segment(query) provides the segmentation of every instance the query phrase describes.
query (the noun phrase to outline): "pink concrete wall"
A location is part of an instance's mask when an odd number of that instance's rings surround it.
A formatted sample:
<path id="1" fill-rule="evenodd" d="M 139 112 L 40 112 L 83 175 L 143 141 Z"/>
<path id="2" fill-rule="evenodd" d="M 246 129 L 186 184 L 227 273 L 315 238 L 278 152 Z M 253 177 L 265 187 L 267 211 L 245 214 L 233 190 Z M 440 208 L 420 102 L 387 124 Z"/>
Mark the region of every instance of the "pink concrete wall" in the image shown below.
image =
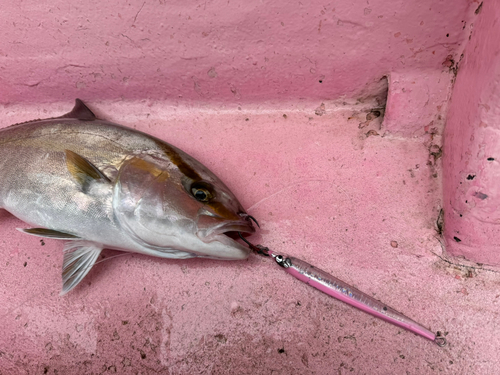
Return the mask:
<path id="1" fill-rule="evenodd" d="M 302 2 L 278 1 L 147 1 L 139 0 L 104 2 L 95 0 L 84 2 L 59 0 L 48 2 L 29 0 L 20 2 L 4 2 L 0 16 L 2 35 L 0 42 L 0 103 L 67 101 L 75 97 L 98 99 L 146 99 L 232 102 L 335 99 L 341 96 L 359 98 L 366 94 L 365 88 L 387 75 L 410 76 L 410 82 L 421 76 L 414 71 L 425 71 L 426 81 L 416 81 L 424 95 L 422 100 L 404 102 L 415 108 L 431 99 L 438 103 L 423 109 L 426 121 L 447 98 L 448 81 L 434 84 L 450 59 L 456 61 L 469 30 L 469 19 L 477 4 L 468 0 L 442 1 L 389 1 L 384 0 L 323 2 L 317 0 Z"/>
<path id="2" fill-rule="evenodd" d="M 470 42 L 466 48 L 454 88 L 446 127 L 444 147 L 445 238 L 448 252 L 454 255 L 463 256 L 473 261 L 494 265 L 500 265 L 500 106 L 500 43 L 498 39 L 500 32 L 500 3 L 493 1 L 485 2 L 475 23 Z"/>

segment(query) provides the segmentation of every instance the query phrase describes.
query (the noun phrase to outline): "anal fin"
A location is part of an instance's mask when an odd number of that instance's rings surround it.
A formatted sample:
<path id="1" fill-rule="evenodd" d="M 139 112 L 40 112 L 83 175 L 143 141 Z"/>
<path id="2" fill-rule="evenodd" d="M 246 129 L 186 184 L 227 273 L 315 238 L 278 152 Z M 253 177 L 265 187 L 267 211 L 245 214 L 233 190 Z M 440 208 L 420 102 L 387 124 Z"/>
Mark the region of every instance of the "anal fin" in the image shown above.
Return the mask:
<path id="1" fill-rule="evenodd" d="M 20 232 L 36 236 L 48 238 L 65 240 L 72 239 L 78 239 L 79 237 L 74 235 L 54 230 L 43 228 L 29 228 L 25 229 L 21 228 L 17 228 Z"/>
<path id="2" fill-rule="evenodd" d="M 79 240 L 67 242 L 64 248 L 64 255 L 62 275 L 63 285 L 62 290 L 60 294 L 63 295 L 70 291 L 85 277 L 94 265 L 102 250 L 102 245 L 93 242 L 81 240 Z"/>

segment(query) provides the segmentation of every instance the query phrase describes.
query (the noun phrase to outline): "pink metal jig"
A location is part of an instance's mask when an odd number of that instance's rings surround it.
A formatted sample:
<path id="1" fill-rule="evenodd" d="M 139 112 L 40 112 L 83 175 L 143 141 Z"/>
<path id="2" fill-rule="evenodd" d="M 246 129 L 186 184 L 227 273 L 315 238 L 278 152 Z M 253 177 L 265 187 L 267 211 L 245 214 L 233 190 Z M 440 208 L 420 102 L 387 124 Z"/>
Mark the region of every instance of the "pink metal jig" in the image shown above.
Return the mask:
<path id="1" fill-rule="evenodd" d="M 273 257 L 277 264 L 284 268 L 286 272 L 315 288 L 335 298 L 359 309 L 365 312 L 399 327 L 403 328 L 432 341 L 441 347 L 446 345 L 446 339 L 438 333 L 436 334 L 394 309 L 364 293 L 352 286 L 316 267 L 300 259 L 275 253 L 260 245 L 256 246 L 250 243 L 240 235 L 244 242 L 248 244 L 252 250 L 261 255 Z"/>

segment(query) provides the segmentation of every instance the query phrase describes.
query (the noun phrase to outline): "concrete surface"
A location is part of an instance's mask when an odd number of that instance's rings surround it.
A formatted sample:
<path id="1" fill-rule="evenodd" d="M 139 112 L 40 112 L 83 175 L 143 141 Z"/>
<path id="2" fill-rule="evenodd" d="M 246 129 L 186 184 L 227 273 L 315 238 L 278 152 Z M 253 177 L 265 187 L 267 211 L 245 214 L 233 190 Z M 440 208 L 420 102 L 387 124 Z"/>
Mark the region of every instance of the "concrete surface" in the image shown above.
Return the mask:
<path id="1" fill-rule="evenodd" d="M 99 263 L 77 289 L 65 297 L 58 296 L 61 284 L 62 243 L 23 235 L 14 229 L 24 224 L 2 212 L 0 252 L 5 259 L 0 264 L 2 334 L 0 338 L 0 364 L 3 374 L 91 374 L 125 373 L 210 374 L 376 374 L 399 373 L 493 374 L 498 366 L 498 314 L 500 275 L 477 267 L 462 267 L 441 259 L 441 246 L 436 224 L 441 206 L 439 165 L 428 165 L 429 151 L 424 138 L 380 137 L 380 116 L 363 128 L 369 108 L 347 108 L 326 102 L 322 116 L 315 114 L 315 105 L 304 103 L 292 107 L 267 110 L 248 106 L 240 109 L 167 107 L 163 104 L 144 101 L 137 103 L 89 103 L 100 113 L 109 113 L 108 118 L 164 138 L 202 160 L 236 192 L 243 205 L 260 221 L 262 229 L 252 240 L 300 257 L 367 292 L 434 330 L 444 332 L 450 344 L 444 348 L 344 305 L 289 276 L 270 261 L 254 256 L 243 262 L 230 262 L 199 260 L 171 261 L 129 254 Z M 66 112 L 68 105 L 56 104 L 43 111 L 36 107 L 10 107 L 1 114 L 11 122 Z M 118 252 L 107 252 L 105 260 Z"/>
<path id="2" fill-rule="evenodd" d="M 500 176 L 500 87 L 500 45 L 496 37 L 500 32 L 500 2 L 486 2 L 480 10 L 480 16 L 474 26 L 474 31 L 464 53 L 452 95 L 445 136 L 444 165 L 444 193 L 450 198 L 445 201 L 445 237 L 448 252 L 456 256 L 462 256 L 477 262 L 500 266 L 500 229 L 498 224 L 500 219 L 500 191 L 498 183 Z"/>
<path id="3" fill-rule="evenodd" d="M 499 4 L 492 1 L 391 1 L 383 0 L 323 2 L 256 1 L 238 2 L 216 1 L 197 2 L 128 0 L 115 2 L 56 0 L 46 3 L 29 0 L 2 4 L 0 50 L 0 126 L 67 113 L 77 96 L 85 100 L 100 117 L 140 129 L 173 143 L 198 158 L 222 178 L 263 227 L 251 240 L 303 259 L 352 284 L 435 331 L 442 331 L 450 344 L 444 348 L 342 304 L 289 276 L 267 259 L 254 256 L 242 262 L 196 260 L 172 261 L 108 251 L 78 288 L 65 297 L 59 297 L 63 243 L 37 239 L 15 231 L 24 224 L 0 210 L 0 318 L 0 374 L 479 374 L 496 374 L 500 365 L 499 295 L 500 277 L 497 268 L 472 262 L 477 254 L 495 254 L 488 241 L 473 242 L 474 219 L 494 222 L 493 199 L 477 201 L 464 211 L 468 216 L 461 225 L 456 215 L 461 208 L 454 202 L 472 191 L 495 197 L 496 164 L 467 154 L 495 137 L 498 100 L 495 33 Z M 450 242 L 453 229 L 469 233 L 462 247 Z M 478 179 L 465 190 L 458 183 L 474 172 Z M 446 121 L 444 167 L 442 171 L 443 129 Z M 487 142 L 493 154 L 497 143 Z M 442 249 L 448 245 L 457 258 Z"/>

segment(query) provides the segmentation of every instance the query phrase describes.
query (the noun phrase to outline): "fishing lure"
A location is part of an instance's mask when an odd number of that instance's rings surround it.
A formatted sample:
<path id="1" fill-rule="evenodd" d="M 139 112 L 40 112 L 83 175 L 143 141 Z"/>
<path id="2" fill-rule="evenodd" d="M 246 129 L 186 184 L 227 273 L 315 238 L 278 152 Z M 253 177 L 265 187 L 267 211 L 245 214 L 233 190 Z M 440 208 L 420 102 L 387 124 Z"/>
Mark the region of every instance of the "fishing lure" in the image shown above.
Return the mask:
<path id="1" fill-rule="evenodd" d="M 441 347 L 446 345 L 446 340 L 439 332 L 435 334 L 427 328 L 378 300 L 322 270 L 304 261 L 294 257 L 276 253 L 261 245 L 254 245 L 250 243 L 240 235 L 244 242 L 246 242 L 254 252 L 264 256 L 271 256 L 279 266 L 280 266 L 289 274 L 315 288 L 335 298 L 387 322 L 407 330 L 432 341 Z"/>

